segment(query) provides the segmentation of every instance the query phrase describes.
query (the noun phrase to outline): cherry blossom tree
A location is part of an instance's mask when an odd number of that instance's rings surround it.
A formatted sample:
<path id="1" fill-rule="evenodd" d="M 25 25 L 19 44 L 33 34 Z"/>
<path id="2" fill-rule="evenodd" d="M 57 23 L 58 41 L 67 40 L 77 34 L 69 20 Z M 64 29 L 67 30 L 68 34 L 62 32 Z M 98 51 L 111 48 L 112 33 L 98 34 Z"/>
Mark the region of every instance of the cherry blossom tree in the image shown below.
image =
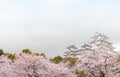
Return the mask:
<path id="1" fill-rule="evenodd" d="M 0 76 L 1 77 L 75 77 L 77 76 L 73 73 L 67 68 L 58 64 L 54 64 L 52 63 L 44 57 L 40 56 L 37 56 L 33 54 L 34 55 L 30 54 L 17 54 L 16 56 L 15 54 L 15 59 L 14 61 L 10 60 L 9 59 L 5 57 L 1 57 L 0 62 L 1 60 Z"/>
<path id="2" fill-rule="evenodd" d="M 17 74 L 15 74 L 13 69 L 12 68 L 12 64 L 13 64 L 12 60 L 9 59 L 5 56 L 0 56 L 0 77 L 17 77 Z"/>
<path id="3" fill-rule="evenodd" d="M 81 57 L 78 62 L 77 64 L 77 68 L 75 69 L 85 71 L 87 75 L 87 77 L 117 77 L 119 73 L 115 74 L 113 71 L 117 69 L 120 65 L 120 63 L 119 65 L 117 61 L 118 55 L 117 53 L 112 54 L 108 53 L 103 50 L 96 50 L 94 51 L 86 51 L 82 53 Z"/>

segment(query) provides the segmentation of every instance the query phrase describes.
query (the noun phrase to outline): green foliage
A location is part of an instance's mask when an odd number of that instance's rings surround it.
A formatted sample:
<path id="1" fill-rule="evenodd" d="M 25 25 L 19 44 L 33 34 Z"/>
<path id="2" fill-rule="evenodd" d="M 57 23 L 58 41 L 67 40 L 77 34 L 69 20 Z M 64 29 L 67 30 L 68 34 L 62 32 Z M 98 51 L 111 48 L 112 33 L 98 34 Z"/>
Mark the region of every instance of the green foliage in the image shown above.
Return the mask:
<path id="1" fill-rule="evenodd" d="M 5 53 L 4 55 L 10 59 L 13 60 L 15 59 L 15 55 L 10 53 Z"/>
<path id="2" fill-rule="evenodd" d="M 0 51 L 0 56 L 4 54 L 3 50 L 1 48 Z"/>
<path id="3" fill-rule="evenodd" d="M 40 56 L 46 57 L 46 55 L 44 53 L 40 53 Z"/>
<path id="4" fill-rule="evenodd" d="M 58 55 L 59 56 L 57 56 L 52 59 L 51 58 L 51 62 L 58 64 L 64 59 L 62 57 Z"/>
<path id="5" fill-rule="evenodd" d="M 75 72 L 77 75 L 77 77 L 86 77 L 87 76 L 85 72 L 86 71 L 82 71 L 76 70 L 76 72 Z"/>
<path id="6" fill-rule="evenodd" d="M 40 56 L 40 54 L 38 53 L 33 53 L 37 56 Z"/>
<path id="7" fill-rule="evenodd" d="M 45 57 L 47 56 L 43 53 L 33 53 L 37 56 L 41 56 Z"/>
<path id="8" fill-rule="evenodd" d="M 119 59 L 118 57 L 117 62 L 120 62 L 120 58 Z"/>
<path id="9" fill-rule="evenodd" d="M 28 49 L 23 49 L 22 52 L 27 54 L 31 54 L 32 52 Z"/>
<path id="10" fill-rule="evenodd" d="M 120 62 L 120 55 L 117 59 L 117 62 Z"/>
<path id="11" fill-rule="evenodd" d="M 64 58 L 63 62 L 66 62 L 64 63 L 69 62 L 69 66 L 71 67 L 75 65 L 77 61 L 77 58 L 73 58 L 69 57 L 70 58 Z"/>

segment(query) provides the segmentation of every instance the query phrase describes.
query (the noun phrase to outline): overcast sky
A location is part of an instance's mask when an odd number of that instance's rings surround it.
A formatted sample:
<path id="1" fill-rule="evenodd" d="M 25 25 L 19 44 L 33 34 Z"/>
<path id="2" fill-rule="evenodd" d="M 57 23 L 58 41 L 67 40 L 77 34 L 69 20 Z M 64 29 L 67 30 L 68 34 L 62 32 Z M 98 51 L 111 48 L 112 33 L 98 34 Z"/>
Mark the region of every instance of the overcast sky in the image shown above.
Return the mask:
<path id="1" fill-rule="evenodd" d="M 78 48 L 84 43 L 89 41 L 91 36 L 93 35 L 96 30 L 99 32 L 106 34 L 110 39 L 109 41 L 113 43 L 117 48 L 119 51 L 120 39 L 120 0 L 0 0 L 0 48 L 7 52 L 19 52 L 23 49 L 28 48 L 35 52 L 41 52 L 45 53 L 48 57 L 52 57 L 58 55 L 62 55 L 62 54 L 67 46 L 72 44 L 76 44 Z"/>

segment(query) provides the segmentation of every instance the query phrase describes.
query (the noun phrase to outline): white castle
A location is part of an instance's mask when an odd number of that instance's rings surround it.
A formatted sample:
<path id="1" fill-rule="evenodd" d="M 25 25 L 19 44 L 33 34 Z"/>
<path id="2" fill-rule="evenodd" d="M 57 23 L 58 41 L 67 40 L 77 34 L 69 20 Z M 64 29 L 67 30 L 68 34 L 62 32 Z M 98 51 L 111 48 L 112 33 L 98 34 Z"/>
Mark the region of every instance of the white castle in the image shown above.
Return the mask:
<path id="1" fill-rule="evenodd" d="M 108 37 L 106 35 L 96 32 L 94 36 L 90 38 L 92 38 L 92 41 L 84 44 L 84 46 L 83 44 L 79 50 L 75 45 L 71 45 L 67 47 L 67 51 L 65 52 L 64 53 L 65 58 L 66 57 L 79 58 L 81 53 L 83 53 L 85 51 L 91 51 L 100 50 L 104 50 L 109 53 L 114 53 L 114 47 L 111 45 L 113 44 L 108 41 Z"/>

